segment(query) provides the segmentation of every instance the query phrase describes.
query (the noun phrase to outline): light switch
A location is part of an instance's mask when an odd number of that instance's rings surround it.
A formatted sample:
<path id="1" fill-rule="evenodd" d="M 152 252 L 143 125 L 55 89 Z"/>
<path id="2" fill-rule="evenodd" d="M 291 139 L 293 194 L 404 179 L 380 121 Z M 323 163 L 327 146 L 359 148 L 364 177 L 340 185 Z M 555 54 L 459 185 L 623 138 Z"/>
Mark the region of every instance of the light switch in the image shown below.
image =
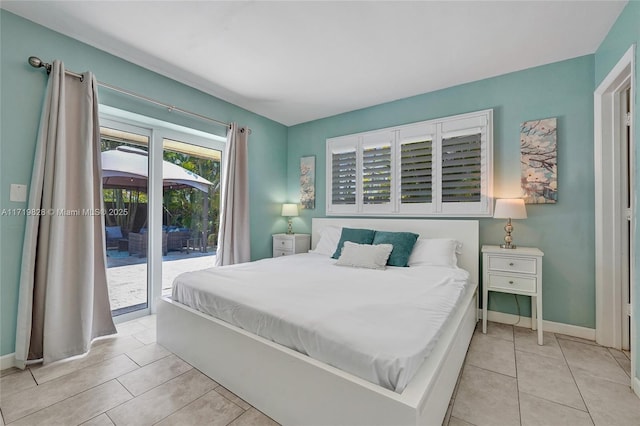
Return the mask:
<path id="1" fill-rule="evenodd" d="M 26 202 L 27 198 L 27 185 L 17 184 L 11 184 L 10 193 L 10 201 L 17 202 Z"/>

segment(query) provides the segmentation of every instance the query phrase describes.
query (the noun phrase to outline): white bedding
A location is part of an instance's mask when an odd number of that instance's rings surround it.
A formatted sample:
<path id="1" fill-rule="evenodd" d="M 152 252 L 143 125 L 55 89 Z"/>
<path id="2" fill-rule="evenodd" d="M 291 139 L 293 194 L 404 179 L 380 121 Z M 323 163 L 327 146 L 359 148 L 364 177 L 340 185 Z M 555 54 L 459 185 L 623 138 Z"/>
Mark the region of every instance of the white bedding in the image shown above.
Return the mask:
<path id="1" fill-rule="evenodd" d="M 384 387 L 399 392 L 403 390 L 424 359 L 436 344 L 441 328 L 455 310 L 468 287 L 468 273 L 462 269 L 428 266 L 403 268 L 390 266 L 384 271 L 336 266 L 335 260 L 321 255 L 308 253 L 186 273 L 177 277 L 173 285 L 173 299 L 191 307 Z"/>

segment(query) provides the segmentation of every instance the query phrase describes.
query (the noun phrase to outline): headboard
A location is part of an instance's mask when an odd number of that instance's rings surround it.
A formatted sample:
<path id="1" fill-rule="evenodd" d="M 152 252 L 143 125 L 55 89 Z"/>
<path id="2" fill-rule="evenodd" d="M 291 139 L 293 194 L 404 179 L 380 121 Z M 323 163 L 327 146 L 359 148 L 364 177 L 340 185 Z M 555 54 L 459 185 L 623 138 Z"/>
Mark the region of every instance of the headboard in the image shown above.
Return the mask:
<path id="1" fill-rule="evenodd" d="M 364 228 L 387 231 L 401 231 L 417 233 L 424 238 L 452 238 L 462 243 L 462 253 L 458 255 L 458 266 L 468 271 L 471 276 L 471 283 L 479 284 L 479 222 L 475 220 L 450 220 L 428 219 L 395 219 L 373 218 L 312 218 L 312 238 L 311 247 L 315 248 L 318 242 L 321 230 L 327 226 L 332 226 L 356 228 Z"/>

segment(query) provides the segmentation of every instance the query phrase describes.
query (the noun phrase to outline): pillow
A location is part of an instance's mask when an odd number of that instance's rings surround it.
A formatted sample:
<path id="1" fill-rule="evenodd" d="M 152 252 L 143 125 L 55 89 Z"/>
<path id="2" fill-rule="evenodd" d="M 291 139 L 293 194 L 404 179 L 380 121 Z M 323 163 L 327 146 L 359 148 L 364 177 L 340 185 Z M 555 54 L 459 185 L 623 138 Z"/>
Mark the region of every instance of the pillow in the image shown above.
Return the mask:
<path id="1" fill-rule="evenodd" d="M 106 227 L 105 228 L 106 234 L 106 238 L 110 239 L 114 239 L 119 238 L 119 239 L 123 238 L 123 235 L 120 226 L 108 226 Z"/>
<path id="2" fill-rule="evenodd" d="M 386 269 L 386 263 L 393 249 L 392 244 L 380 244 L 376 245 L 366 244 L 359 244 L 348 241 L 345 241 L 341 254 L 336 263 L 336 265 L 382 270 Z"/>
<path id="3" fill-rule="evenodd" d="M 315 253 L 323 255 L 331 256 L 335 253 L 338 243 L 340 239 L 342 228 L 334 226 L 329 226 L 322 229 L 320 233 L 320 238 L 317 244 L 315 249 L 310 251 L 311 253 Z"/>
<path id="4" fill-rule="evenodd" d="M 418 238 L 409 259 L 408 263 L 409 267 L 427 265 L 436 266 L 457 267 L 457 252 L 462 245 L 457 241 L 452 239 L 432 239 Z"/>
<path id="5" fill-rule="evenodd" d="M 404 267 L 408 266 L 408 261 L 419 235 L 409 232 L 398 232 L 376 231 L 374 237 L 372 244 L 393 244 L 393 250 L 386 265 Z"/>
<path id="6" fill-rule="evenodd" d="M 360 244 L 370 244 L 373 242 L 375 231 L 368 229 L 362 229 L 342 228 L 341 236 L 337 246 L 336 250 L 331 258 L 337 259 L 339 258 L 344 244 L 347 240 L 348 241 Z"/>

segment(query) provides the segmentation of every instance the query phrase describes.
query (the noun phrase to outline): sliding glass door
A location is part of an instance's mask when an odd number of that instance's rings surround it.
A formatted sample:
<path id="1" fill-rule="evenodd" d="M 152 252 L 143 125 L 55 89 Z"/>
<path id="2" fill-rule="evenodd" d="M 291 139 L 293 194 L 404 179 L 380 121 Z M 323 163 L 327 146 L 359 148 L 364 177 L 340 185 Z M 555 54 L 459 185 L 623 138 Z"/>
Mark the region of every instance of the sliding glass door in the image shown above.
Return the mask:
<path id="1" fill-rule="evenodd" d="M 217 242 L 219 215 L 221 163 L 222 151 L 164 137 L 163 142 L 163 211 L 162 216 L 163 247 L 162 280 L 162 296 L 171 296 L 172 284 L 176 276 L 187 271 L 214 267 Z"/>
<path id="2" fill-rule="evenodd" d="M 120 321 L 154 312 L 154 300 L 164 295 L 170 297 L 172 280 L 182 272 L 212 267 L 215 263 L 219 217 L 220 181 L 225 138 L 107 107 L 101 106 L 101 132 L 104 206 L 108 285 L 113 316 Z"/>
<path id="3" fill-rule="evenodd" d="M 119 123 L 109 123 L 101 128 L 101 151 L 103 175 L 103 199 L 104 203 L 107 275 L 112 315 L 117 316 L 149 308 L 148 264 L 147 257 L 149 235 L 148 230 L 149 191 L 148 172 L 149 167 L 148 154 L 150 135 L 148 130 Z"/>

